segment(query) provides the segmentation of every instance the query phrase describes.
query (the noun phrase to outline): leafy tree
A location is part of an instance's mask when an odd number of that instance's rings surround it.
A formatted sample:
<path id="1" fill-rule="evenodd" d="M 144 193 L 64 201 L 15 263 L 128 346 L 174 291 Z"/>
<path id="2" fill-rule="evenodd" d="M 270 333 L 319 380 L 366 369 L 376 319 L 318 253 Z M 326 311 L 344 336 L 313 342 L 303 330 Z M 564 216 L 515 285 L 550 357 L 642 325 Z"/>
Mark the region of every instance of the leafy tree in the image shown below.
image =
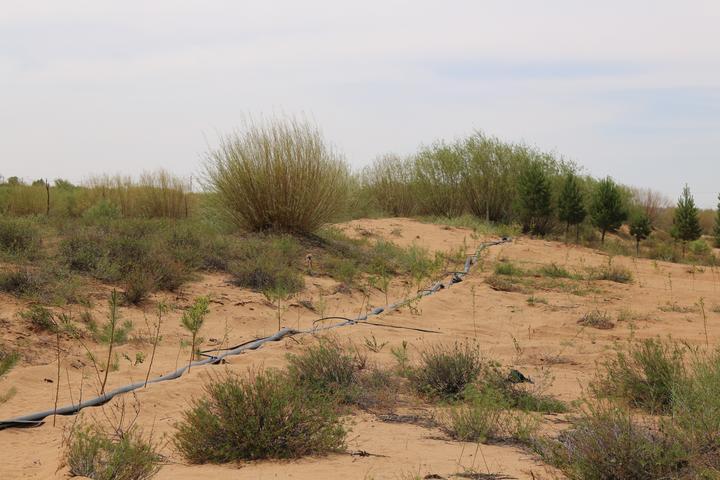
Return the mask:
<path id="1" fill-rule="evenodd" d="M 636 240 L 636 252 L 639 257 L 639 250 L 640 242 L 648 238 L 652 232 L 652 226 L 650 218 L 645 212 L 634 215 L 630 224 L 630 233 Z"/>
<path id="2" fill-rule="evenodd" d="M 611 178 L 607 178 L 600 180 L 595 190 L 590 207 L 590 214 L 594 225 L 601 230 L 602 234 L 601 241 L 603 245 L 605 238 L 607 232 L 613 232 L 617 230 L 627 218 L 628 214 L 619 188 Z"/>
<path id="3" fill-rule="evenodd" d="M 197 335 L 204 322 L 205 318 L 209 311 L 209 297 L 205 296 L 197 297 L 192 306 L 183 313 L 181 323 L 184 328 L 190 332 L 192 336 L 190 357 L 188 365 L 188 371 L 190 371 L 192 361 L 195 355 L 197 343 Z"/>
<path id="4" fill-rule="evenodd" d="M 587 214 L 584 204 L 583 195 L 578 182 L 577 177 L 570 172 L 565 178 L 558 202 L 558 219 L 566 224 L 565 237 L 567 242 L 568 231 L 571 225 L 576 225 L 576 243 L 579 239 L 579 226 L 585 218 Z"/>
<path id="5" fill-rule="evenodd" d="M 720 193 L 718 196 L 718 207 L 716 216 L 714 229 L 715 245 L 716 247 L 720 248 Z"/>
<path id="6" fill-rule="evenodd" d="M 542 164 L 538 161 L 534 161 L 529 163 L 520 175 L 518 187 L 519 195 L 518 211 L 523 227 L 523 231 L 535 234 L 544 235 L 547 231 L 552 213 L 550 182 Z"/>
<path id="7" fill-rule="evenodd" d="M 686 185 L 681 196 L 678 200 L 674 218 L 674 224 L 672 230 L 672 236 L 683 243 L 683 256 L 685 255 L 686 242 L 697 240 L 702 235 L 702 229 L 699 221 L 698 210 L 695 204 L 694 199 L 688 186 Z"/>

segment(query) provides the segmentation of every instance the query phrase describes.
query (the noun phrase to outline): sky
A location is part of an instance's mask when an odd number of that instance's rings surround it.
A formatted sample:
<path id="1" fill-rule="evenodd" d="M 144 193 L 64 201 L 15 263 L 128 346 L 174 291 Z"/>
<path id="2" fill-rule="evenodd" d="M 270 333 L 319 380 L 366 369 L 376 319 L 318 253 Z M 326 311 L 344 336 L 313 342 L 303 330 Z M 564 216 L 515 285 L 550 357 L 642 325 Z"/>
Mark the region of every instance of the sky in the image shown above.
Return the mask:
<path id="1" fill-rule="evenodd" d="M 0 10 L 0 174 L 28 179 L 61 177 L 76 181 L 98 173 L 138 174 L 161 167 L 182 175 L 198 175 L 205 152 L 217 144 L 219 136 L 239 128 L 247 117 L 299 115 L 311 118 L 354 168 L 361 168 L 382 153 L 412 154 L 420 146 L 441 139 L 452 140 L 478 130 L 511 141 L 521 141 L 575 161 L 592 176 L 611 176 L 623 183 L 659 190 L 674 200 L 687 182 L 702 208 L 716 205 L 720 182 L 720 2 L 647 0 L 588 2 L 552 0 L 392 1 L 349 2 L 312 0 L 214 1 L 3 0 Z"/>

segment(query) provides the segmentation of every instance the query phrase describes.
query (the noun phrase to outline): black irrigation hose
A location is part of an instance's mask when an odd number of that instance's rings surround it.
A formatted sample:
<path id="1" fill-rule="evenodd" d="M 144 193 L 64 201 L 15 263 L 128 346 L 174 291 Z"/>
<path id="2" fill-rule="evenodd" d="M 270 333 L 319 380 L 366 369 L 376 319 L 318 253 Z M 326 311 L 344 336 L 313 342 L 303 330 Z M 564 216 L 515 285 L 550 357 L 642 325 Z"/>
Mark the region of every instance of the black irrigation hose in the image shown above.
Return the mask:
<path id="1" fill-rule="evenodd" d="M 508 237 L 504 237 L 498 241 L 481 243 L 475 253 L 466 259 L 463 271 L 454 273 L 450 281 L 446 285 L 439 281 L 429 289 L 420 291 L 415 297 L 407 299 L 382 307 L 377 307 L 365 314 L 360 315 L 354 319 L 339 316 L 333 317 L 326 317 L 315 322 L 333 319 L 339 319 L 344 321 L 332 325 L 304 330 L 299 330 L 284 328 L 272 335 L 243 343 L 230 348 L 206 350 L 200 353 L 221 352 L 214 355 L 204 355 L 209 358 L 192 362 L 191 366 L 198 366 L 221 363 L 225 357 L 237 355 L 249 350 L 256 350 L 266 343 L 278 341 L 287 336 L 299 334 L 312 333 L 362 323 L 393 328 L 404 328 L 433 333 L 440 333 L 428 330 L 391 325 L 376 324 L 367 321 L 368 317 L 395 310 L 412 301 L 427 296 L 461 281 L 469 272 L 472 265 L 476 262 L 480 252 L 486 248 L 511 241 Z M 94 398 L 79 403 L 17 417 L 11 419 L 0 421 L 0 429 L 35 427 L 42 425 L 45 418 L 55 415 L 72 415 L 87 407 L 101 406 L 109 401 L 115 396 L 133 391 L 145 386 L 146 381 L 141 381 L 120 387 Z M 174 371 L 159 377 L 149 380 L 147 384 L 151 384 L 180 378 L 189 367 L 185 366 Z"/>

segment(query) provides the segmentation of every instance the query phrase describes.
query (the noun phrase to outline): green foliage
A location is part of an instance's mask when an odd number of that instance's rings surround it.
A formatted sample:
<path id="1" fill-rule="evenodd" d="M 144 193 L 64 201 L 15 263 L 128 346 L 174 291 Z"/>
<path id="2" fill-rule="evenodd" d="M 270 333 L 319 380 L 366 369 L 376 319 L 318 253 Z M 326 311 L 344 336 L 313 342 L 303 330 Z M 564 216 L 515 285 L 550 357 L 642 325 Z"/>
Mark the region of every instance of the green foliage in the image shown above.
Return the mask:
<path id="1" fill-rule="evenodd" d="M 7 374 L 16 364 L 20 358 L 20 355 L 16 352 L 12 352 L 5 349 L 4 347 L 0 346 L 0 378 Z"/>
<path id="2" fill-rule="evenodd" d="M 516 276 L 523 275 L 525 272 L 521 268 L 510 262 L 501 262 L 496 264 L 495 269 L 495 274 L 500 275 L 512 276 Z"/>
<path id="3" fill-rule="evenodd" d="M 674 222 L 672 232 L 673 237 L 684 242 L 696 240 L 702 235 L 702 228 L 699 221 L 698 210 L 696 206 L 692 195 L 688 186 L 686 185 L 683 190 L 682 194 L 677 203 L 674 216 Z"/>
<path id="4" fill-rule="evenodd" d="M 41 238 L 39 230 L 30 220 L 24 219 L 8 218 L 0 217 L 0 253 L 2 253 L 14 256 L 19 256 L 31 259 L 37 257 L 40 251 L 41 243 Z"/>
<path id="5" fill-rule="evenodd" d="M 543 164 L 537 160 L 529 163 L 523 170 L 518 179 L 518 214 L 523 227 L 523 231 L 539 235 L 545 235 L 548 231 L 553 211 L 551 196 L 550 183 Z"/>
<path id="6" fill-rule="evenodd" d="M 187 309 L 183 313 L 181 320 L 181 325 L 190 333 L 192 338 L 191 343 L 191 351 L 188 363 L 188 370 L 190 370 L 196 350 L 197 335 L 204 324 L 205 318 L 209 312 L 209 302 L 210 300 L 208 296 L 202 296 L 196 298 L 193 304 Z"/>
<path id="7" fill-rule="evenodd" d="M 159 471 L 162 458 L 158 451 L 158 447 L 150 441 L 145 439 L 137 429 L 109 434 L 96 425 L 89 425 L 77 424 L 72 429 L 66 452 L 66 461 L 72 476 L 81 476 L 96 480 L 145 480 L 151 478 Z"/>
<path id="8" fill-rule="evenodd" d="M 597 394 L 626 399 L 632 406 L 641 407 L 654 412 L 668 412 L 671 408 L 676 387 L 687 375 L 683 360 L 685 352 L 681 346 L 673 343 L 668 343 L 655 339 L 647 339 L 636 343 L 630 343 L 625 350 L 619 350 L 615 356 L 603 364 L 604 370 L 594 387 Z"/>
<path id="9" fill-rule="evenodd" d="M 183 413 L 183 420 L 176 425 L 175 446 L 185 459 L 192 463 L 224 463 L 242 460 L 252 460 L 270 458 L 296 458 L 339 451 L 344 448 L 345 432 L 332 399 L 325 395 L 313 395 L 306 390 L 297 388 L 293 380 L 283 373 L 275 371 L 262 371 L 243 378 L 230 374 L 213 380 L 205 386 L 205 395 L 194 401 L 191 409 Z"/>
<path id="10" fill-rule="evenodd" d="M 451 408 L 448 415 L 446 430 L 451 437 L 460 441 L 473 442 L 485 442 L 490 439 L 499 439 L 503 434 L 503 413 L 508 407 L 503 398 L 494 389 L 474 395 L 468 403 Z"/>
<path id="11" fill-rule="evenodd" d="M 248 124 L 243 133 L 225 137 L 218 149 L 209 152 L 206 171 L 208 183 L 216 195 L 220 207 L 240 228 L 251 231 L 275 230 L 299 233 L 313 233 L 340 212 L 345 201 L 349 176 L 346 164 L 325 142 L 318 128 L 306 122 L 293 119 L 275 120 L 261 125 Z"/>
<path id="12" fill-rule="evenodd" d="M 469 343 L 456 343 L 452 345 L 434 345 L 421 352 L 420 363 L 409 371 L 409 378 L 414 389 L 423 395 L 448 399 L 457 399 L 462 397 L 466 388 L 476 380 L 482 371 L 484 365 L 479 350 Z"/>
<path id="13" fill-rule="evenodd" d="M 57 328 L 54 315 L 52 311 L 41 305 L 33 304 L 26 310 L 19 313 L 20 317 L 27 321 L 35 328 L 41 331 L 46 331 L 55 332 Z"/>
<path id="14" fill-rule="evenodd" d="M 106 222 L 118 219 L 122 216 L 121 212 L 118 206 L 106 199 L 101 199 L 100 201 L 88 209 L 83 214 L 83 218 L 96 222 Z"/>
<path id="15" fill-rule="evenodd" d="M 636 249 L 639 256 L 639 246 L 641 241 L 646 239 L 652 234 L 652 225 L 649 217 L 646 213 L 640 212 L 642 213 L 637 213 L 632 217 L 630 225 L 630 233 L 636 240 Z"/>
<path id="16" fill-rule="evenodd" d="M 624 203 L 622 195 L 618 187 L 610 177 L 608 177 L 599 181 L 593 194 L 590 207 L 590 215 L 594 225 L 602 231 L 602 242 L 604 245 L 605 233 L 616 231 L 628 217 L 627 209 Z"/>
<path id="17" fill-rule="evenodd" d="M 316 395 L 324 395 L 335 396 L 338 400 L 350 404 L 359 393 L 356 387 L 357 377 L 364 363 L 364 358 L 360 357 L 357 352 L 351 354 L 335 340 L 327 337 L 320 339 L 318 344 L 305 348 L 300 355 L 288 354 L 288 374 L 299 388 L 307 390 Z"/>
<path id="18" fill-rule="evenodd" d="M 560 266 L 553 262 L 554 263 L 544 265 L 537 271 L 540 275 L 552 278 L 573 278 L 573 275 L 565 268 Z"/>
<path id="19" fill-rule="evenodd" d="M 572 172 L 565 176 L 558 200 L 558 220 L 566 224 L 566 236 L 568 227 L 574 225 L 578 225 L 583 222 L 587 214 L 584 203 L 584 197 L 577 178 Z"/>
<path id="20" fill-rule="evenodd" d="M 229 263 L 228 270 L 233 276 L 234 283 L 240 286 L 260 291 L 282 290 L 288 293 L 294 293 L 304 288 L 304 281 L 298 270 L 297 265 L 301 250 L 299 243 L 292 236 L 284 235 L 282 236 L 250 237 L 243 240 L 235 253 L 235 259 Z"/>
<path id="21" fill-rule="evenodd" d="M 630 270 L 624 267 L 610 264 L 590 270 L 590 279 L 595 280 L 604 280 L 619 283 L 631 283 L 633 278 L 632 273 Z"/>

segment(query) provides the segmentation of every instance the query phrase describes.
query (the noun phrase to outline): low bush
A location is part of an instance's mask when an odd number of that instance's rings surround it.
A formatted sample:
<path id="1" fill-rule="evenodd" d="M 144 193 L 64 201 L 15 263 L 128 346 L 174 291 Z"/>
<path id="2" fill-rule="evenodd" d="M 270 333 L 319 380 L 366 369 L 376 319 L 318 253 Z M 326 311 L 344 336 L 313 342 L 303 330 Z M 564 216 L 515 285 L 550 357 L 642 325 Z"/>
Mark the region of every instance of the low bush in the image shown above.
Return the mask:
<path id="1" fill-rule="evenodd" d="M 539 275 L 554 278 L 573 278 L 573 275 L 566 269 L 553 263 L 547 265 L 543 265 L 538 271 Z"/>
<path id="2" fill-rule="evenodd" d="M 5 375 L 15 366 L 18 361 L 20 357 L 18 353 L 7 350 L 4 346 L 0 345 L 0 378 Z"/>
<path id="3" fill-rule="evenodd" d="M 30 220 L 15 218 L 4 218 L 0 217 L 0 253 L 29 258 L 34 258 L 40 253 L 41 241 L 41 236 L 38 228 Z"/>
<path id="4" fill-rule="evenodd" d="M 576 421 L 572 428 L 562 433 L 557 440 L 538 443 L 538 449 L 547 462 L 558 467 L 571 478 L 587 480 L 623 479 L 652 480 L 663 478 L 678 478 L 687 462 L 688 453 L 683 446 L 655 427 L 635 421 L 627 411 L 607 406 L 596 406 L 588 409 Z"/>
<path id="5" fill-rule="evenodd" d="M 459 406 L 451 407 L 445 423 L 445 430 L 453 439 L 470 442 L 485 442 L 491 439 L 499 439 L 503 434 L 503 413 L 508 407 L 503 398 L 494 391 L 487 391 L 476 395 L 467 403 Z"/>
<path id="6" fill-rule="evenodd" d="M 434 345 L 421 352 L 420 363 L 409 371 L 409 379 L 415 390 L 424 395 L 448 399 L 457 399 L 462 397 L 467 387 L 477 380 L 485 366 L 478 348 L 468 343 L 455 343 L 451 345 Z"/>
<path id="7" fill-rule="evenodd" d="M 73 429 L 68 442 L 66 454 L 66 461 L 72 476 L 81 476 L 96 480 L 145 480 L 151 478 L 159 471 L 162 458 L 159 453 L 156 445 L 142 436 L 139 430 L 135 429 L 119 433 L 107 433 L 97 425 L 89 425 L 77 424 Z"/>
<path id="8" fill-rule="evenodd" d="M 315 345 L 305 348 L 303 352 L 297 355 L 293 354 L 288 355 L 288 375 L 297 386 L 316 395 L 330 395 L 345 403 L 351 403 L 359 394 L 356 383 L 359 371 L 364 367 L 365 360 L 356 353 L 351 353 L 332 338 L 327 337 L 322 339 Z"/>
<path id="9" fill-rule="evenodd" d="M 644 408 L 652 412 L 668 412 L 673 404 L 673 398 L 678 386 L 687 379 L 687 372 L 684 363 L 685 349 L 680 345 L 655 339 L 648 339 L 631 343 L 624 349 L 618 351 L 615 357 L 603 363 L 603 369 L 593 387 L 593 391 L 599 396 L 607 396 L 626 400 L 631 406 Z"/>
<path id="10" fill-rule="evenodd" d="M 194 401 L 191 409 L 183 413 L 183 420 L 178 424 L 174 439 L 176 447 L 186 460 L 192 463 L 223 463 L 241 460 L 251 460 L 269 458 L 296 458 L 308 455 L 329 453 L 343 449 L 346 434 L 333 401 L 325 395 L 313 395 L 304 389 L 299 389 L 287 374 L 269 370 L 250 374 L 246 379 L 230 374 L 212 381 L 206 385 L 204 396 Z"/>
<path id="11" fill-rule="evenodd" d="M 297 264 L 301 254 L 301 246 L 292 236 L 282 235 L 284 236 L 256 237 L 250 237 L 243 241 L 237 254 L 237 258 L 228 265 L 228 270 L 232 275 L 235 284 L 258 291 L 281 290 L 287 293 L 293 293 L 303 289 L 304 281 L 298 270 Z"/>

